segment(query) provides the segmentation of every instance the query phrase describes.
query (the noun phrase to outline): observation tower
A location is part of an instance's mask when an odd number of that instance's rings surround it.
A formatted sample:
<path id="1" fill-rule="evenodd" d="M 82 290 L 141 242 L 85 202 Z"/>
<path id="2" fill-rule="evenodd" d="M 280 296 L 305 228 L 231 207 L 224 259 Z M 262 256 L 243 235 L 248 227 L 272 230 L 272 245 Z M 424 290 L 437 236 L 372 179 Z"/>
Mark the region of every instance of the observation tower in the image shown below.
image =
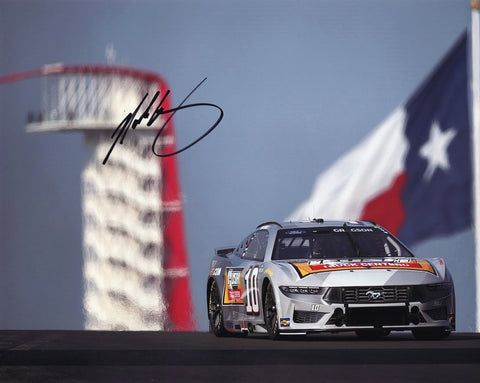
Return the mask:
<path id="1" fill-rule="evenodd" d="M 190 287 L 190 276 L 184 230 L 182 195 L 179 183 L 176 156 L 158 157 L 151 151 L 155 137 L 170 115 L 161 115 L 148 127 L 146 120 L 127 132 L 122 144 L 118 141 L 104 165 L 105 158 L 115 140 L 112 135 L 127 115 L 135 110 L 148 92 L 147 98 L 136 117 L 141 115 L 157 91 L 161 92 L 152 108 L 152 113 L 169 88 L 164 79 L 156 73 L 113 65 L 74 65 L 52 64 L 39 69 L 0 77 L 0 84 L 41 76 L 41 108 L 28 114 L 27 132 L 43 133 L 63 131 L 79 131 L 83 133 L 86 151 L 86 159 L 82 174 L 84 308 L 86 316 L 85 328 L 95 330 L 159 330 L 190 331 L 195 329 Z M 173 119 L 170 119 L 156 141 L 155 153 L 166 154 L 177 151 Z M 162 103 L 165 110 L 171 109 L 169 94 Z"/>

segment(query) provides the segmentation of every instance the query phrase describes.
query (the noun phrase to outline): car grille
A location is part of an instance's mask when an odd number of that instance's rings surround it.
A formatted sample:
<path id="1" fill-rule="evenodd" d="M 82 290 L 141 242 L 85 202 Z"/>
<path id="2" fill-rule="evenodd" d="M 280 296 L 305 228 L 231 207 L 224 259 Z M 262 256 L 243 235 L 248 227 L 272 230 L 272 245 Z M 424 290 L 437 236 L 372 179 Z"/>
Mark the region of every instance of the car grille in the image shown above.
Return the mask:
<path id="1" fill-rule="evenodd" d="M 409 290 L 407 286 L 389 286 L 387 287 L 352 287 L 342 288 L 342 303 L 388 303 L 405 302 L 409 301 Z"/>
<path id="2" fill-rule="evenodd" d="M 319 321 L 324 314 L 319 312 L 301 311 L 294 311 L 293 322 L 298 323 L 315 323 Z"/>

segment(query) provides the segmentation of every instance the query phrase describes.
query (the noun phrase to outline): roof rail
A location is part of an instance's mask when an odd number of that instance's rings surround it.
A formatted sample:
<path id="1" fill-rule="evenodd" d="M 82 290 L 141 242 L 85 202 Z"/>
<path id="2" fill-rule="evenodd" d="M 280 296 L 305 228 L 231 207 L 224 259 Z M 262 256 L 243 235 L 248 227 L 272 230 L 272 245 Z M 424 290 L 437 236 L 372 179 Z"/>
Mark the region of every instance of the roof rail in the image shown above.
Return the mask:
<path id="1" fill-rule="evenodd" d="M 277 226 L 282 227 L 282 225 L 274 221 L 270 221 L 262 223 L 256 227 L 257 229 L 263 226 L 270 225 L 279 225 Z"/>

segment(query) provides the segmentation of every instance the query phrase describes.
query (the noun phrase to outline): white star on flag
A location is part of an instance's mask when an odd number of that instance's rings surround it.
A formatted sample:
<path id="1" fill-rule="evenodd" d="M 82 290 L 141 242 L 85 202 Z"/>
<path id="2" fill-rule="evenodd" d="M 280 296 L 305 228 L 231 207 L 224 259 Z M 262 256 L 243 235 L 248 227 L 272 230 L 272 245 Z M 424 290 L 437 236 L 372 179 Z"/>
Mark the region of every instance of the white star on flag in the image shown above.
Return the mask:
<path id="1" fill-rule="evenodd" d="M 450 169 L 450 164 L 447 151 L 449 145 L 458 132 L 455 129 L 451 128 L 443 132 L 440 128 L 439 122 L 435 121 L 431 127 L 429 139 L 420 149 L 419 153 L 428 163 L 423 179 L 428 182 L 438 167 L 446 172 Z"/>

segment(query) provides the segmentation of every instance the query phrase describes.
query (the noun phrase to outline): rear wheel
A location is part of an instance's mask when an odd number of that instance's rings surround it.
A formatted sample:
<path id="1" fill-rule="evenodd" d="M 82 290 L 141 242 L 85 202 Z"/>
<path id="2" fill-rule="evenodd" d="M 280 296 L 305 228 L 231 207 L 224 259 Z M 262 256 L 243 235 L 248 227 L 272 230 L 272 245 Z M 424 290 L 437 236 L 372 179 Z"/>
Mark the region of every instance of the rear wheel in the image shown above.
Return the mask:
<path id="1" fill-rule="evenodd" d="M 213 333 L 218 337 L 223 337 L 229 334 L 224 326 L 223 316 L 223 312 L 219 293 L 216 282 L 212 281 L 208 290 L 207 303 L 208 314 L 209 322 L 210 327 Z"/>
<path id="2" fill-rule="evenodd" d="M 412 330 L 412 332 L 415 338 L 419 340 L 429 340 L 444 339 L 448 337 L 450 335 L 451 331 L 447 329 L 441 328 L 426 328 L 424 329 L 418 329 Z"/>
<path id="3" fill-rule="evenodd" d="M 269 283 L 267 286 L 264 298 L 264 313 L 266 328 L 270 338 L 274 339 L 278 339 L 279 335 L 279 327 L 278 314 L 277 314 L 275 298 L 272 285 Z"/>

